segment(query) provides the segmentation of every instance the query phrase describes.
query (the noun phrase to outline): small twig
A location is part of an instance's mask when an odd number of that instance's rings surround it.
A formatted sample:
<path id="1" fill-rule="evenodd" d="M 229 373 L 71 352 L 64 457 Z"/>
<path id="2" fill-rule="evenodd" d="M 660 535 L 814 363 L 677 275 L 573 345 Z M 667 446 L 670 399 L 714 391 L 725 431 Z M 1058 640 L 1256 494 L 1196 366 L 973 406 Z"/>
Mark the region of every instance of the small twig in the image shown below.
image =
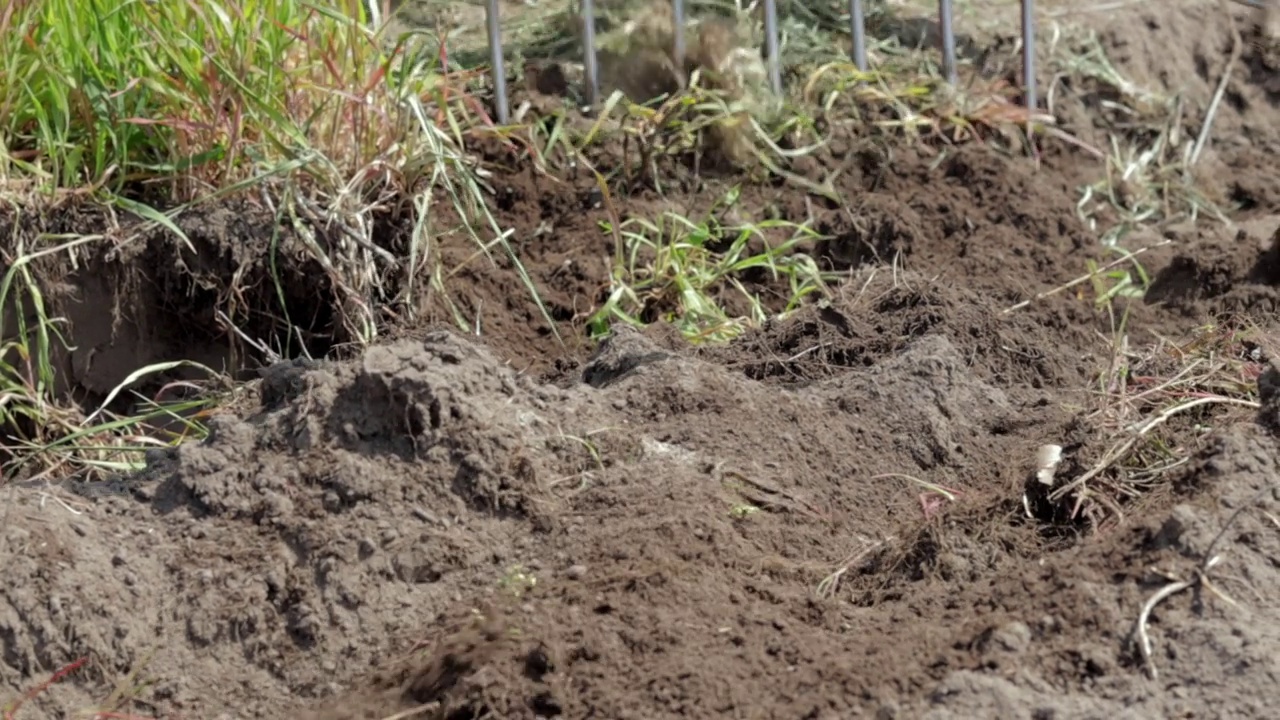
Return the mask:
<path id="1" fill-rule="evenodd" d="M 1243 40 L 1232 16 L 1229 11 L 1224 13 L 1231 27 L 1232 41 L 1232 49 L 1226 65 L 1207 111 L 1205 119 L 1193 147 L 1189 160 L 1189 165 L 1195 165 L 1209 137 L 1216 114 L 1235 67 L 1243 52 Z"/>
<path id="2" fill-rule="evenodd" d="M 1094 271 L 1074 279 L 1063 285 L 1038 294 L 1029 299 L 1018 303 L 1005 309 L 1001 314 L 1008 314 L 1028 306 L 1032 303 L 1053 296 L 1090 280 L 1105 272 L 1150 250 L 1170 244 L 1174 241 L 1168 239 L 1136 250 L 1100 267 Z"/>
<path id="3" fill-rule="evenodd" d="M 1155 428 L 1182 412 L 1201 405 L 1221 403 L 1238 405 L 1255 409 L 1259 408 L 1259 403 L 1255 401 L 1226 397 L 1201 397 L 1169 407 L 1136 428 L 1133 435 L 1124 441 L 1113 446 L 1095 466 L 1085 473 L 1054 491 L 1050 496 L 1050 501 L 1057 501 L 1067 494 L 1082 487 L 1090 480 L 1099 475 L 1128 454 L 1138 441 Z"/>
<path id="4" fill-rule="evenodd" d="M 1213 555 L 1214 549 L 1224 536 L 1228 530 L 1245 510 L 1256 506 L 1265 494 L 1274 489 L 1276 483 L 1267 483 L 1247 501 L 1243 503 L 1231 514 L 1218 533 L 1210 543 L 1205 553 L 1206 557 Z M 1207 562 L 1201 567 L 1204 571 L 1208 570 L 1209 566 Z"/>
<path id="5" fill-rule="evenodd" d="M 309 198 L 299 197 L 299 204 L 304 213 L 312 223 L 319 227 L 336 226 L 340 232 L 362 248 L 376 255 L 386 262 L 393 265 L 397 262 L 396 257 L 387 250 L 374 244 L 349 227 L 343 221 L 335 219 L 332 223 L 325 218 L 323 211 L 313 202 Z"/>
<path id="6" fill-rule="evenodd" d="M 89 657 L 83 657 L 64 666 L 58 670 L 45 682 L 31 689 L 16 701 L 3 709 L 3 720 L 14 720 L 19 709 L 27 702 L 33 699 L 55 684 L 76 671 L 88 661 Z"/>
<path id="7" fill-rule="evenodd" d="M 1210 542 L 1198 567 L 1193 570 L 1193 580 L 1183 580 L 1166 576 L 1171 582 L 1152 595 L 1143 605 L 1135 624 L 1134 632 L 1137 637 L 1138 648 L 1149 676 L 1153 680 L 1158 679 L 1158 671 L 1153 661 L 1152 643 L 1147 628 L 1150 614 L 1159 604 L 1173 595 L 1194 586 L 1199 585 L 1231 606 L 1238 606 L 1237 602 L 1214 585 L 1209 578 L 1210 571 L 1222 561 L 1222 556 L 1213 553 L 1215 548 L 1244 511 L 1255 507 L 1266 493 L 1274 490 L 1276 483 L 1267 483 L 1247 501 L 1241 504 L 1227 519 L 1219 531 Z M 1274 517 L 1264 511 L 1265 515 L 1275 523 Z"/>
<path id="8" fill-rule="evenodd" d="M 817 597 L 821 599 L 826 599 L 831 597 L 837 592 L 842 576 L 868 555 L 879 548 L 894 540 L 893 535 L 882 540 L 867 545 L 849 556 L 842 562 L 840 567 L 821 581 L 815 590 Z"/>
<path id="9" fill-rule="evenodd" d="M 1278 529 L 1280 529 L 1280 519 L 1271 513 L 1263 510 L 1262 514 Z"/>
<path id="10" fill-rule="evenodd" d="M 1135 633 L 1137 637 L 1139 651 L 1149 676 L 1153 680 L 1158 679 L 1158 671 L 1154 663 L 1152 643 L 1146 628 L 1151 613 L 1157 605 L 1175 594 L 1193 586 L 1196 581 L 1176 580 L 1160 589 L 1143 604 L 1135 625 Z"/>
<path id="11" fill-rule="evenodd" d="M 440 705 L 439 701 L 432 701 L 402 711 L 385 717 L 381 720 L 404 720 L 408 718 L 420 715 L 428 711 L 437 709 Z"/>
<path id="12" fill-rule="evenodd" d="M 956 496 L 960 494 L 960 491 L 948 487 L 925 481 L 910 475 L 899 473 L 885 473 L 870 477 L 871 480 L 894 478 L 906 480 L 915 484 L 930 492 L 937 494 L 952 502 L 956 501 Z"/>
<path id="13" fill-rule="evenodd" d="M 223 322 L 229 330 L 263 355 L 268 364 L 273 364 L 280 361 L 281 357 L 275 352 L 268 347 L 261 341 L 253 339 L 246 334 L 237 326 L 232 321 L 221 309 L 215 311 L 215 317 Z"/>

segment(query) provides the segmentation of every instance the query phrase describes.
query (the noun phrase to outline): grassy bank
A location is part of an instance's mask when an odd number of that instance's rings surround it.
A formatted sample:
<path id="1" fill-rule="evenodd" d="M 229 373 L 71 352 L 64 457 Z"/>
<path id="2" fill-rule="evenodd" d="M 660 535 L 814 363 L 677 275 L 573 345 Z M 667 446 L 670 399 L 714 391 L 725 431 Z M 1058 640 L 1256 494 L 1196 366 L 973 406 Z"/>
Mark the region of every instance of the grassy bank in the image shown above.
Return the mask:
<path id="1" fill-rule="evenodd" d="M 293 324 L 280 274 L 287 263 L 313 263 L 331 290 L 344 338 L 357 346 L 374 341 L 386 327 L 388 306 L 402 327 L 416 324 L 425 294 L 464 332 L 479 332 L 474 320 L 451 301 L 444 282 L 458 269 L 447 265 L 439 248 L 471 246 L 471 256 L 512 266 L 553 334 L 566 327 L 553 321 L 494 203 L 494 147 L 507 165 L 531 166 L 553 178 L 586 173 L 601 193 L 602 234 L 614 243 L 607 284 L 576 330 L 598 336 L 616 322 L 671 321 L 693 342 L 727 340 L 771 316 L 821 296 L 840 276 L 821 270 L 806 250 L 822 239 L 807 221 L 784 221 L 738 201 L 742 187 L 778 182 L 802 194 L 839 201 L 831 174 L 801 172 L 805 159 L 822 159 L 834 137 L 881 144 L 906 135 L 941 146 L 977 140 L 1018 149 L 1028 117 L 1016 104 L 1016 89 L 999 78 L 951 89 L 940 81 L 932 49 L 916 50 L 889 36 L 873 45 L 874 70 L 861 74 L 847 59 L 846 17 L 800 4 L 784 7 L 785 98 L 764 90 L 757 19 L 726 2 L 695 5 L 699 17 L 737 20 L 716 55 L 707 50 L 688 83 L 652 100 L 621 93 L 619 71 L 648 72 L 672 32 L 670 21 L 627 6 L 602 19 L 601 62 L 616 68 L 596 114 L 579 113 L 572 80 L 565 96 L 529 105 L 524 58 L 577 78 L 580 46 L 563 32 L 574 23 L 563 5 L 526 8 L 504 21 L 517 120 L 502 128 L 492 123 L 482 29 L 474 6 L 412 5 L 385 26 L 357 0 L 318 3 L 284 0 L 203 3 L 82 0 L 19 0 L 0 15 L 0 175 L 11 237 L 3 239 L 7 265 L 0 292 L 3 362 L 0 366 L 0 420 L 6 476 L 112 472 L 138 466 L 144 450 L 202 435 L 204 413 L 226 401 L 219 377 L 175 405 L 144 396 L 126 412 L 118 402 L 146 381 L 188 364 L 177 358 L 132 372 L 116 389 L 86 405 L 58 392 L 57 357 L 76 342 L 50 287 L 52 266 L 71 268 L 164 231 L 177 254 L 197 252 L 179 222 L 184 213 L 236 199 L 262 209 L 297 242 L 290 254 L 274 234 L 264 259 L 276 287 L 262 295 L 270 307 L 241 308 L 242 313 L 272 313 Z M 687 213 L 629 211 L 627 192 L 675 193 L 679 174 L 718 164 L 721 189 L 704 208 Z M 20 234 L 23 216 L 45 214 L 70 201 L 105 209 L 112 232 Z M 770 277 L 782 297 L 766 304 L 743 275 Z M 226 277 L 219 297 L 243 294 L 236 277 Z M 695 42 L 714 24 L 690 25 Z M 260 361 L 284 350 L 260 345 Z"/>

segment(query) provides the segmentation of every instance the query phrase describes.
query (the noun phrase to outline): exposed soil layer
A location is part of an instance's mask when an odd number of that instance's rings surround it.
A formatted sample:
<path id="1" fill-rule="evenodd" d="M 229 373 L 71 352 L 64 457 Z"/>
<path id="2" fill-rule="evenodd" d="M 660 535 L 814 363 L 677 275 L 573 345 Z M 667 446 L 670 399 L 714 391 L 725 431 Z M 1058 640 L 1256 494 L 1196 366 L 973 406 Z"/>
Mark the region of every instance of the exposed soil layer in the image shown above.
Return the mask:
<path id="1" fill-rule="evenodd" d="M 583 321 L 607 287 L 613 240 L 598 227 L 607 214 L 586 179 L 555 182 L 522 165 L 497 176 L 499 219 L 556 324 L 557 339 L 508 258 L 486 259 L 462 239 L 438 248 L 453 275 L 434 293 L 373 308 L 394 336 L 357 355 L 344 350 L 352 308 L 322 267 L 264 259 L 301 257 L 292 234 L 254 206 L 221 207 L 182 219 L 195 253 L 157 231 L 92 258 L 80 277 L 54 277 L 80 346 L 59 360 L 70 390 L 101 397 L 139 364 L 195 355 L 248 371 L 261 359 L 233 337 L 336 358 L 271 364 L 254 384 L 244 412 L 215 418 L 209 440 L 151 454 L 146 472 L 106 483 L 19 481 L 0 488 L 0 709 L 82 657 L 76 672 L 26 699 L 14 717 L 72 717 L 84 707 L 180 718 L 433 718 L 1266 717 L 1280 676 L 1280 366 L 1275 352 L 1280 284 L 1280 175 L 1260 172 L 1261 151 L 1214 155 L 1248 199 L 1235 227 L 1159 228 L 1170 244 L 1142 257 L 1155 282 L 1145 300 L 1125 305 L 1132 378 L 1171 376 L 1182 367 L 1162 342 L 1181 342 L 1205 324 L 1254 332 L 1237 350 L 1243 382 L 1258 386 L 1261 409 L 1210 407 L 1170 419 L 1161 438 L 1190 458 L 1115 506 L 1050 501 L 1034 478 L 1040 445 L 1062 444 L 1061 482 L 1098 464 L 1119 434 L 1096 415 L 1098 379 L 1118 354 L 1114 316 L 1096 304 L 1088 284 L 1050 295 L 1103 255 L 1075 212 L 1079 179 L 1101 171 L 1089 156 L 1054 150 L 1039 165 L 973 147 L 936 155 L 928 147 L 848 144 L 831 149 L 845 203 L 828 205 L 791 187 L 745 187 L 743 205 L 812 224 L 833 239 L 808 248 L 825 266 L 848 275 L 829 297 L 722 347 L 691 349 L 670 326 L 618 330 L 597 348 L 583 340 Z M 0 236 L 137 227 L 71 208 L 54 217 L 2 219 Z M 726 190 L 715 182 L 674 197 L 641 190 L 619 199 L 623 215 L 709 208 Z M 1225 27 L 1197 8 L 1172 10 L 1151 33 L 1202 23 L 1197 52 L 1208 53 Z M 1145 601 L 1171 581 L 1149 568 L 1194 584 L 1156 606 L 1144 627 L 1154 653 L 1145 661 L 1132 633 Z M 1235 121 L 1271 131 L 1270 104 L 1250 94 Z M 743 280 L 777 310 L 785 294 L 764 275 Z M 406 230 L 389 219 L 379 236 L 394 253 Z M 478 338 L 458 331 L 456 316 L 481 329 Z M 233 274 L 244 295 L 220 293 Z"/>

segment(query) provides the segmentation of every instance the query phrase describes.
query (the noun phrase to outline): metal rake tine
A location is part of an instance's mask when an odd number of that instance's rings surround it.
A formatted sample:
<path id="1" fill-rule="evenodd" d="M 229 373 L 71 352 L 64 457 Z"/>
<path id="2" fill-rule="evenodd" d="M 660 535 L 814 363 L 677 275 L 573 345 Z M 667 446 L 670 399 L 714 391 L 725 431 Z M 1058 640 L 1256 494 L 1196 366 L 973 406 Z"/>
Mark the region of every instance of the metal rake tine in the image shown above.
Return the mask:
<path id="1" fill-rule="evenodd" d="M 509 120 L 509 101 L 506 84 L 504 58 L 500 27 L 499 0 L 487 0 L 486 7 L 486 22 L 494 87 L 496 117 L 499 124 L 506 124 Z"/>
<path id="2" fill-rule="evenodd" d="M 1029 112 L 1034 112 L 1038 103 L 1035 64 L 1034 7 L 1034 0 L 1021 0 L 1021 11 L 1024 95 L 1025 105 Z"/>
<path id="3" fill-rule="evenodd" d="M 685 41 L 685 7 L 684 0 L 672 0 L 673 20 L 673 53 L 677 71 L 682 73 L 685 63 L 686 46 Z"/>
<path id="4" fill-rule="evenodd" d="M 852 58 L 858 70 L 864 73 L 867 69 L 867 55 L 864 12 L 862 0 L 849 0 L 849 7 L 851 19 L 852 49 Z"/>
<path id="5" fill-rule="evenodd" d="M 948 83 L 955 85 L 958 81 L 956 65 L 956 45 L 954 31 L 954 13 L 952 0 L 939 0 L 939 21 L 943 60 L 943 71 Z"/>
<path id="6" fill-rule="evenodd" d="M 764 0 L 764 23 L 768 68 L 771 85 L 775 93 L 782 94 L 782 85 L 779 52 L 778 22 L 776 0 Z"/>
<path id="7" fill-rule="evenodd" d="M 584 59 L 587 104 L 593 108 L 597 103 L 599 91 L 599 76 L 595 43 L 595 17 L 593 0 L 582 0 Z"/>

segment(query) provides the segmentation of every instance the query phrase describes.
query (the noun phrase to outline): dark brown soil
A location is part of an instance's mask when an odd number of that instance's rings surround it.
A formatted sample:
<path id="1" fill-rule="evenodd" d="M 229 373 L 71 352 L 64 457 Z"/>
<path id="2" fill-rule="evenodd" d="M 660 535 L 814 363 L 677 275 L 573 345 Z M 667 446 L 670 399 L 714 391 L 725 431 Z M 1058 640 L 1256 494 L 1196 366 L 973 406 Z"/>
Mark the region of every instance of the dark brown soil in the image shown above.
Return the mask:
<path id="1" fill-rule="evenodd" d="M 159 231 L 112 249 L 79 275 L 52 275 L 80 346 L 59 360 L 67 389 L 98 399 L 140 364 L 195 355 L 254 376 L 259 357 L 218 322 L 219 309 L 249 338 L 335 360 L 275 363 L 252 385 L 245 411 L 216 417 L 209 440 L 153 453 L 145 473 L 101 483 L 20 479 L 0 489 L 0 710 L 81 657 L 79 670 L 26 700 L 14 717 L 88 717 L 105 704 L 136 716 L 198 718 L 697 718 L 1266 717 L 1280 672 L 1279 367 L 1273 354 L 1280 281 L 1280 176 L 1258 172 L 1258 153 L 1214 156 L 1250 200 L 1237 227 L 1160 228 L 1174 243 L 1142 258 L 1156 280 L 1146 300 L 1128 306 L 1127 345 L 1135 354 L 1206 325 L 1259 328 L 1242 367 L 1262 392 L 1259 412 L 1215 410 L 1170 422 L 1168 438 L 1190 457 L 1138 497 L 1122 501 L 1119 521 L 1096 506 L 1077 516 L 1035 494 L 1036 449 L 1047 442 L 1065 447 L 1059 478 L 1078 476 L 1101 459 L 1116 431 L 1092 416 L 1101 374 L 1115 353 L 1113 317 L 1095 305 L 1088 285 L 1009 308 L 1081 275 L 1102 252 L 1075 214 L 1079 179 L 1101 171 L 1087 156 L 1051 149 L 1039 165 L 981 148 L 849 145 L 833 152 L 846 202 L 836 207 L 787 187 L 745 187 L 744 205 L 815 226 L 833 239 L 811 248 L 822 263 L 849 276 L 829 297 L 721 347 L 689 348 L 669 326 L 619 330 L 598 347 L 584 340 L 584 321 L 607 287 L 613 240 L 598 227 L 607 216 L 587 179 L 555 182 L 518 163 L 499 177 L 499 214 L 560 332 L 547 327 L 509 259 L 476 257 L 474 244 L 442 243 L 448 297 L 388 298 L 375 309 L 392 336 L 359 353 L 350 350 L 349 303 L 322 268 L 264 258 L 301 257 L 296 238 L 253 205 L 221 207 L 182 219 L 197 252 L 181 252 Z M 1234 607 L 1200 584 L 1157 605 L 1148 627 L 1159 679 L 1149 679 L 1131 634 L 1143 603 L 1169 581 L 1149 568 L 1192 581 L 1208 554 L 1223 558 L 1209 576 Z M 725 188 L 714 181 L 676 197 L 641 189 L 617 199 L 622 215 L 709 207 Z M 0 220 L 0 235 L 110 229 L 107 217 L 68 207 L 46 218 Z M 1231 120 L 1270 129 L 1276 111 L 1256 103 Z M 743 279 L 779 310 L 783 291 L 764 276 Z M 1167 10 L 1169 27 L 1186 27 L 1200 10 Z M 404 230 L 389 219 L 383 235 L 394 254 Z M 481 331 L 468 337 L 454 324 L 454 309 Z M 955 502 L 925 491 L 920 482 L 945 487 Z"/>

